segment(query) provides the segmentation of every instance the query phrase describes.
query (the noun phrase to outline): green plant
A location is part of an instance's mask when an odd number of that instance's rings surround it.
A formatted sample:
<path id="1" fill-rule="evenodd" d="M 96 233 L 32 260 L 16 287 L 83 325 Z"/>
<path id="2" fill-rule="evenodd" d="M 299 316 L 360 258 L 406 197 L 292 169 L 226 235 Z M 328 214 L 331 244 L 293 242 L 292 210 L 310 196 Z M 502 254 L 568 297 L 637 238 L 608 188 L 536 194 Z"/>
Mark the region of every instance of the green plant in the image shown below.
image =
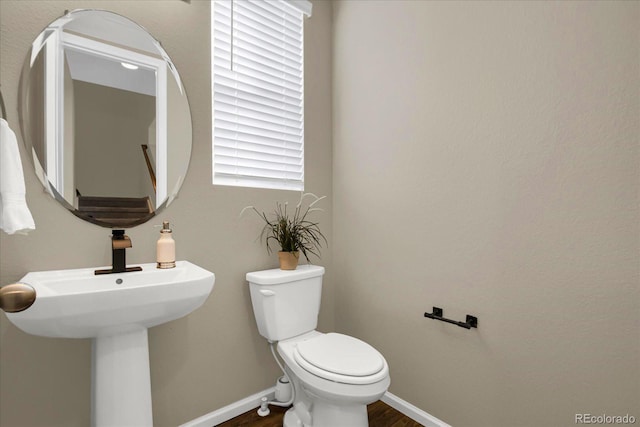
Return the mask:
<path id="1" fill-rule="evenodd" d="M 303 193 L 292 214 L 288 208 L 288 203 L 277 202 L 273 214 L 274 218 L 270 219 L 266 213 L 258 211 L 254 206 L 247 206 L 242 210 L 241 215 L 247 210 L 253 210 L 265 223 L 260 236 L 260 240 L 264 240 L 269 254 L 272 250 L 270 243 L 277 242 L 283 252 L 291 252 L 300 251 L 309 262 L 308 253 L 320 257 L 320 248 L 323 242 L 327 245 L 327 240 L 320 230 L 318 222 L 313 221 L 308 218 L 309 214 L 323 209 L 312 207 L 326 196 L 318 197 L 311 193 Z M 316 198 L 308 206 L 302 207 L 306 197 Z"/>

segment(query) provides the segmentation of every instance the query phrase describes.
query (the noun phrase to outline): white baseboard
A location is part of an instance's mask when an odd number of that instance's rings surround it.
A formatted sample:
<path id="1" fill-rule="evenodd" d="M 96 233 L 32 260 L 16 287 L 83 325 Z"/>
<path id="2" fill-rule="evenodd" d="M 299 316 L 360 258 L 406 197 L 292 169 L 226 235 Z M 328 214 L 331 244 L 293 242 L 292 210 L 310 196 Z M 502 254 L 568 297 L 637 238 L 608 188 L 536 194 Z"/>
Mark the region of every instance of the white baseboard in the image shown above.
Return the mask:
<path id="1" fill-rule="evenodd" d="M 261 399 L 266 396 L 271 400 L 275 398 L 275 386 L 252 395 L 241 400 L 214 411 L 181 425 L 180 427 L 212 427 L 222 423 L 246 412 L 259 407 L 261 403 Z"/>
<path id="2" fill-rule="evenodd" d="M 270 400 L 274 398 L 275 390 L 275 386 L 214 411 L 181 425 L 180 427 L 213 427 L 260 406 L 262 397 L 267 396 Z M 381 400 L 403 414 L 426 427 L 451 427 L 450 425 L 429 414 L 387 391 Z"/>
<path id="3" fill-rule="evenodd" d="M 426 427 L 451 427 L 450 425 L 439 419 L 431 415 L 417 407 L 387 391 L 381 400 L 401 413 Z"/>

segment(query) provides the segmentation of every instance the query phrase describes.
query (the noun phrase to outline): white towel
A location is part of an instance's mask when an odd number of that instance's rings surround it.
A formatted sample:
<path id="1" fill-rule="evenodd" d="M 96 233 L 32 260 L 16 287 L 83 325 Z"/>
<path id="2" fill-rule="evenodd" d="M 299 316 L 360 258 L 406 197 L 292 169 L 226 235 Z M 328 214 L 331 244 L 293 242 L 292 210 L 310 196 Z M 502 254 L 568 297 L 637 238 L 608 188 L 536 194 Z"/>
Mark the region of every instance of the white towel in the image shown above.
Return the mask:
<path id="1" fill-rule="evenodd" d="M 23 170 L 16 138 L 15 134 L 10 128 L 6 120 L 0 118 L 0 228 L 8 234 L 26 234 L 30 231 L 35 229 L 34 221 L 26 203 L 25 194 L 25 187 Z"/>

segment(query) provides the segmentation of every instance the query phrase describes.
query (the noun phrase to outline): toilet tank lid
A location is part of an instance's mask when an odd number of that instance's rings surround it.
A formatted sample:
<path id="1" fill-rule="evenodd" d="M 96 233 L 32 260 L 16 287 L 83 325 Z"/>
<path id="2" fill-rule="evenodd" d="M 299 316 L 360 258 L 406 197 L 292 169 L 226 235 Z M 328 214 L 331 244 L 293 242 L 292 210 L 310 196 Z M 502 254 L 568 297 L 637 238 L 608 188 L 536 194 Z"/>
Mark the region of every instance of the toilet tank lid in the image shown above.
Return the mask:
<path id="1" fill-rule="evenodd" d="M 314 277 L 322 276 L 325 270 L 324 267 L 310 264 L 300 265 L 294 270 L 289 270 L 273 269 L 247 273 L 245 278 L 248 282 L 260 285 L 273 285 L 282 284 Z"/>

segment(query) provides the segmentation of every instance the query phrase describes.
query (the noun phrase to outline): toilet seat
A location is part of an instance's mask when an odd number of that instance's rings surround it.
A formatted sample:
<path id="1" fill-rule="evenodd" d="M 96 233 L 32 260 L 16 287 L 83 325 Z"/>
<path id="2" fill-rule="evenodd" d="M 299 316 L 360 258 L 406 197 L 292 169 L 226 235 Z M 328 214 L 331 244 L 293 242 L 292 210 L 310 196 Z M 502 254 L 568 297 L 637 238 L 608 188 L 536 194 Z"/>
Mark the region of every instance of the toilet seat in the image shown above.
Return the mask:
<path id="1" fill-rule="evenodd" d="M 347 384 L 372 384 L 385 378 L 388 374 L 388 366 L 383 356 L 374 348 L 365 342 L 353 337 L 336 333 L 328 333 L 297 343 L 294 350 L 294 359 L 304 370 L 324 379 Z"/>

